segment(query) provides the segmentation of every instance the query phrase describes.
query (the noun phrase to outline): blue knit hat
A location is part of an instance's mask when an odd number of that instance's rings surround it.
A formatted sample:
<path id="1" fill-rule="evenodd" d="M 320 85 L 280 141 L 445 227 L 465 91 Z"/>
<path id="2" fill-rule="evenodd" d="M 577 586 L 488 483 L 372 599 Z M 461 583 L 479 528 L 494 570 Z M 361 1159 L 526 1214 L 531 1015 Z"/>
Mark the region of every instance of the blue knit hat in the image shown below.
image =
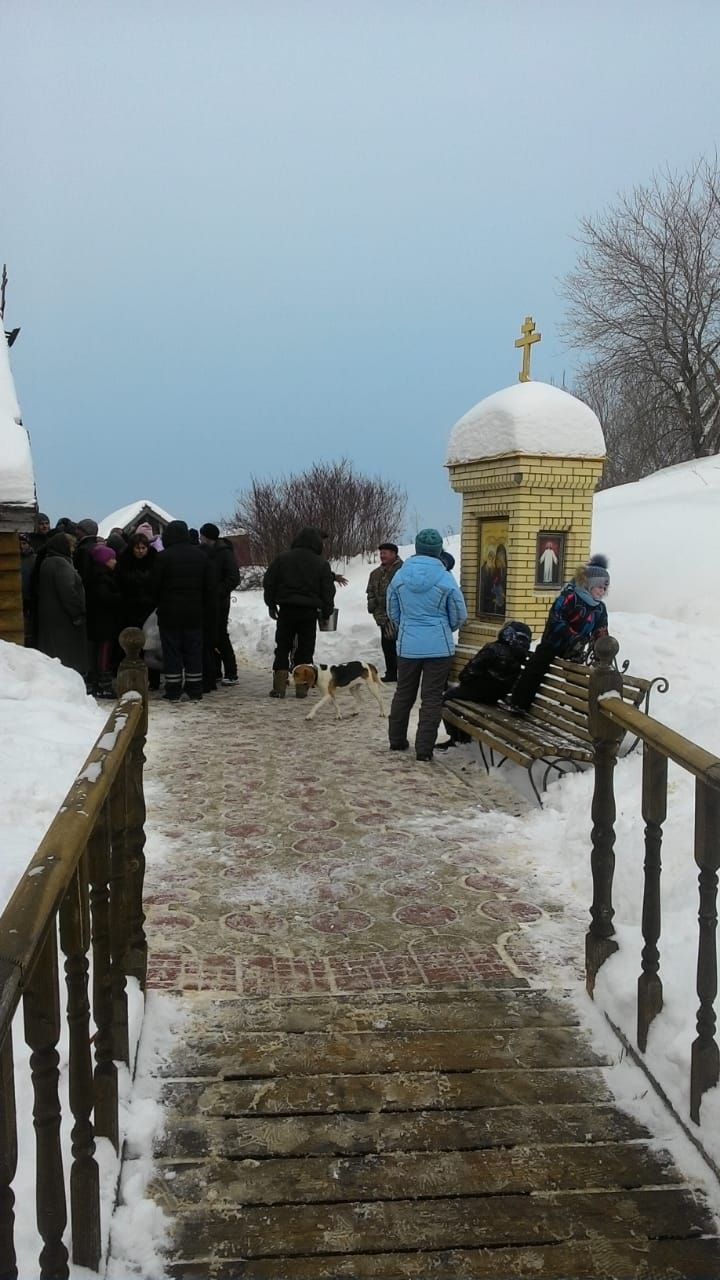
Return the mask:
<path id="1" fill-rule="evenodd" d="M 416 554 L 429 556 L 439 558 L 443 547 L 443 542 L 441 534 L 435 528 L 427 528 L 420 531 L 417 535 L 415 541 L 415 550 Z"/>

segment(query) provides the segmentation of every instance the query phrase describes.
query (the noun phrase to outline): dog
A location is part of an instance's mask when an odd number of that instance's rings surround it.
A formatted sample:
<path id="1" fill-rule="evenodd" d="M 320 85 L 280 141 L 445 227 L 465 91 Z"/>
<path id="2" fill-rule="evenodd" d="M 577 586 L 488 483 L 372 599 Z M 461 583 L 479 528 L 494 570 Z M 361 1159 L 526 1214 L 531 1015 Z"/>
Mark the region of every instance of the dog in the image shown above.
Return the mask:
<path id="1" fill-rule="evenodd" d="M 305 685 L 308 689 L 317 687 L 323 696 L 318 704 L 305 716 L 306 721 L 312 719 L 326 702 L 331 701 L 335 708 L 336 718 L 342 719 L 335 695 L 338 689 L 350 688 L 357 699 L 363 686 L 368 689 L 377 701 L 380 715 L 387 716 L 382 696 L 380 682 L 377 669 L 373 664 L 355 661 L 333 666 L 309 664 L 300 664 L 295 667 L 292 674 L 295 685 Z M 357 715 L 360 707 L 357 704 L 351 715 Z"/>

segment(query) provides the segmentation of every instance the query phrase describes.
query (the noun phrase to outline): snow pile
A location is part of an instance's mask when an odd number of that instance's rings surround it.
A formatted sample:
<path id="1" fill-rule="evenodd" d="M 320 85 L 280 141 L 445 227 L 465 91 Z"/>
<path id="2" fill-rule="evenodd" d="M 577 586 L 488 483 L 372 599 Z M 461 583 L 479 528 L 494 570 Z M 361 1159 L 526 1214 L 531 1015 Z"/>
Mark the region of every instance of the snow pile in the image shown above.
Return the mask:
<path id="1" fill-rule="evenodd" d="M 3 327 L 0 323 L 0 504 L 13 503 L 29 506 L 35 503 L 35 485 L 28 433 L 23 426 L 10 365 L 8 349 Z"/>
<path id="2" fill-rule="evenodd" d="M 605 552 L 610 558 L 611 587 L 610 604 L 614 608 L 688 622 L 697 620 L 701 625 L 720 627 L 720 558 L 717 553 L 720 530 L 720 457 L 714 456 L 666 468 L 642 480 L 600 492 L 594 499 L 593 549 Z"/>
<path id="3" fill-rule="evenodd" d="M 601 458 L 605 457 L 605 443 L 599 420 L 587 404 L 557 387 L 541 382 L 528 381 L 508 387 L 485 398 L 471 409 L 455 424 L 449 438 L 446 466 L 518 452 L 544 456 Z"/>
<path id="4" fill-rule="evenodd" d="M 0 780 L 0 846 L 4 852 L 0 867 L 0 910 L 4 906 L 67 793 L 104 724 L 107 712 L 101 711 L 94 699 L 87 696 L 81 676 L 37 651 L 0 641 Z"/>

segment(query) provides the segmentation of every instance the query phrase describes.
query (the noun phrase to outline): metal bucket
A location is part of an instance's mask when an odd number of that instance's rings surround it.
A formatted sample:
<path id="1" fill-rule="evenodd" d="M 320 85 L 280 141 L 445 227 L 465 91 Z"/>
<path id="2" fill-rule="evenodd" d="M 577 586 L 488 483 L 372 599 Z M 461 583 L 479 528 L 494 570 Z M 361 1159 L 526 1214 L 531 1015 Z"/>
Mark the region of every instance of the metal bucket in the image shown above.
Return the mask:
<path id="1" fill-rule="evenodd" d="M 318 622 L 318 629 L 323 632 L 334 632 L 337 630 L 338 612 L 339 612 L 337 608 L 335 608 L 327 619 L 320 619 Z"/>

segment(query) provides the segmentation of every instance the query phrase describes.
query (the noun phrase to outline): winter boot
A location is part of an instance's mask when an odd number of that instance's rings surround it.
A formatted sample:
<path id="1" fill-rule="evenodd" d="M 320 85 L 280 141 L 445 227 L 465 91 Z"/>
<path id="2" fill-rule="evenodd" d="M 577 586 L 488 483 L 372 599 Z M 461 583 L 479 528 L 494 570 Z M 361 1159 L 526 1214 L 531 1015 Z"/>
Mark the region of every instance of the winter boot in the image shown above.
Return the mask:
<path id="1" fill-rule="evenodd" d="M 288 670 L 279 670 L 273 672 L 273 687 L 269 696 L 276 698 L 285 698 L 289 674 Z"/>

